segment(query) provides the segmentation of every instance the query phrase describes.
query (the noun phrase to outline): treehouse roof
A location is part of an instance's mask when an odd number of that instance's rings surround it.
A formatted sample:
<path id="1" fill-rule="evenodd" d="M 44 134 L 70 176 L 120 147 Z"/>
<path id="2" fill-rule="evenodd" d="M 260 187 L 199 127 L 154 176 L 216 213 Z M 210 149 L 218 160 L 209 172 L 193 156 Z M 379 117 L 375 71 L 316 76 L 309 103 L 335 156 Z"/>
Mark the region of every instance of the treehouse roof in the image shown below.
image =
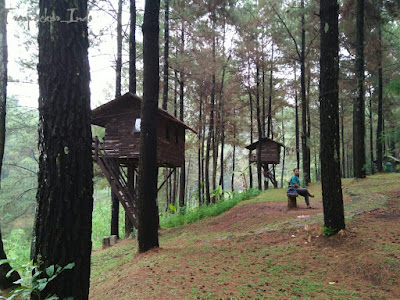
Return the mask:
<path id="1" fill-rule="evenodd" d="M 129 92 L 112 100 L 92 110 L 92 124 L 104 127 L 106 126 L 110 118 L 114 118 L 120 116 L 131 114 L 135 114 L 140 116 L 140 111 L 142 99 L 136 95 Z M 167 119 L 171 121 L 177 125 L 190 130 L 196 134 L 198 133 L 183 122 L 166 111 L 164 109 L 158 108 L 158 117 Z"/>
<path id="2" fill-rule="evenodd" d="M 271 139 L 267 137 L 265 137 L 261 139 L 261 142 L 272 142 L 283 147 L 285 147 L 284 145 L 278 142 L 274 141 Z M 260 141 L 257 141 L 253 143 L 245 147 L 245 148 L 249 150 L 253 150 L 256 149 L 259 142 Z"/>

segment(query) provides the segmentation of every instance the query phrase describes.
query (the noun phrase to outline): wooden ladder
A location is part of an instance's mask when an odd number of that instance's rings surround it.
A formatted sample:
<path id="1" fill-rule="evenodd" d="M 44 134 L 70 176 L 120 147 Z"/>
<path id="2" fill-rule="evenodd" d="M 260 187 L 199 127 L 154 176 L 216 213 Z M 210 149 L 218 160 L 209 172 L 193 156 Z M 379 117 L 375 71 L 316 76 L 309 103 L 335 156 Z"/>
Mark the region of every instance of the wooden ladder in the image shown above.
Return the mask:
<path id="1" fill-rule="evenodd" d="M 103 142 L 102 144 L 96 136 L 93 140 L 93 156 L 94 160 L 100 167 L 103 173 L 107 179 L 110 184 L 112 191 L 117 197 L 125 210 L 125 211 L 135 228 L 137 228 L 137 216 L 138 218 L 136 202 L 133 193 L 132 189 L 127 185 L 125 172 L 121 166 L 116 158 L 108 156 L 104 148 Z"/>

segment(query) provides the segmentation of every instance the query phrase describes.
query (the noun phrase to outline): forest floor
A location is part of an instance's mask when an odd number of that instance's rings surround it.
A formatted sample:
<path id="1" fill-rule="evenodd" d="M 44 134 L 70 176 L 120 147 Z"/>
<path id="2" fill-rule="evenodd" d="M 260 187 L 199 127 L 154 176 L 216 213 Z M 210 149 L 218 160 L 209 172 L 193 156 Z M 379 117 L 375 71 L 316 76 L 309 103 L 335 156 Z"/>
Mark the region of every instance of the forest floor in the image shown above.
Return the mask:
<path id="1" fill-rule="evenodd" d="M 343 181 L 346 222 L 346 230 L 333 237 L 325 237 L 322 232 L 323 216 L 320 186 L 312 185 L 309 190 L 317 196 L 311 200 L 312 209 L 307 209 L 301 196 L 298 200 L 298 209 L 288 210 L 286 201 L 270 201 L 276 193 L 285 194 L 284 190 L 269 190 L 252 199 L 243 201 L 230 210 L 216 217 L 206 219 L 190 225 L 160 231 L 160 248 L 144 254 L 137 254 L 137 242 L 131 239 L 121 241 L 111 248 L 94 251 L 92 258 L 92 270 L 90 299 L 379 299 L 400 299 L 400 174 L 381 174 L 359 180 L 349 179 Z"/>

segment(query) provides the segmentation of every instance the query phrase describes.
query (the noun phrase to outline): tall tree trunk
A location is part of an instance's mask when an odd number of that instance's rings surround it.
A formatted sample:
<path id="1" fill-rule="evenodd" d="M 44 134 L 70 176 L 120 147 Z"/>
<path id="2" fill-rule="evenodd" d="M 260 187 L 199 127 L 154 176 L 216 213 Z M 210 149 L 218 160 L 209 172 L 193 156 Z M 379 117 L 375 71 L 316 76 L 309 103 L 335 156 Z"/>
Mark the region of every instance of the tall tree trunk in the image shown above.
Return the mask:
<path id="1" fill-rule="evenodd" d="M 339 42 L 338 19 L 338 12 L 339 6 L 337 1 L 329 0 L 320 0 L 320 26 L 321 41 L 320 45 L 321 49 L 320 64 L 320 121 L 321 135 L 320 133 L 321 157 L 322 193 L 323 199 L 324 221 L 325 226 L 332 229 L 336 233 L 340 230 L 345 228 L 344 217 L 343 198 L 341 184 L 340 161 L 339 111 L 338 92 L 339 64 Z"/>
<path id="2" fill-rule="evenodd" d="M 299 123 L 298 104 L 298 97 L 297 88 L 295 91 L 295 132 L 296 152 L 296 163 L 297 161 L 296 168 L 299 169 L 300 167 L 300 155 L 299 128 Z M 295 83 L 297 81 L 296 74 L 296 65 L 294 68 L 294 79 Z"/>
<path id="3" fill-rule="evenodd" d="M 266 135 L 266 112 L 265 86 L 265 59 L 264 50 L 262 53 L 262 129 L 263 133 L 262 136 L 265 137 Z"/>
<path id="4" fill-rule="evenodd" d="M 309 165 L 309 169 L 307 182 L 311 183 L 311 146 L 310 148 L 311 142 L 311 123 L 310 102 L 310 97 L 311 77 L 311 70 L 309 66 L 308 65 L 307 88 L 307 94 L 306 98 L 307 108 L 307 130 L 306 134 L 307 144 L 307 160 Z"/>
<path id="5" fill-rule="evenodd" d="M 383 152 L 384 154 L 383 147 L 384 141 L 382 133 L 383 133 L 383 79 L 382 68 L 383 70 L 382 61 L 382 47 L 383 49 L 382 40 L 382 17 L 379 18 L 378 31 L 379 44 L 378 47 L 378 64 L 379 62 L 378 71 L 378 113 L 377 111 L 378 116 L 376 134 L 376 157 L 377 171 L 382 173 L 383 169 L 382 165 L 383 161 Z M 379 0 L 379 13 L 381 13 L 383 0 Z"/>
<path id="6" fill-rule="evenodd" d="M 310 163 L 308 159 L 308 153 L 309 149 L 307 137 L 307 101 L 306 97 L 305 70 L 305 21 L 304 4 L 304 0 L 301 0 L 302 15 L 301 20 L 301 37 L 302 35 L 301 42 L 301 53 L 300 57 L 301 71 L 301 94 L 302 116 L 302 149 L 303 171 L 303 181 L 305 186 L 307 186 L 309 182 L 310 172 Z"/>
<path id="7" fill-rule="evenodd" d="M 341 99 L 340 104 L 341 109 L 340 110 L 341 137 L 341 143 L 342 153 L 341 157 L 342 165 L 341 164 L 342 176 L 344 178 L 346 178 L 346 165 L 345 154 L 344 135 L 344 103 L 343 99 Z"/>
<path id="8" fill-rule="evenodd" d="M 136 34 L 136 5 L 135 0 L 130 0 L 130 22 L 129 45 L 129 92 L 135 94 L 136 94 Z M 127 214 L 125 214 L 125 238 L 129 237 L 132 232 L 134 227 Z M 134 170 L 132 166 L 128 166 L 128 181 L 134 192 Z"/>
<path id="9" fill-rule="evenodd" d="M 234 122 L 233 125 L 233 145 L 232 162 L 232 167 L 231 184 L 231 190 L 233 193 L 234 189 L 234 183 L 235 169 L 236 151 L 236 126 Z M 233 111 L 233 114 L 235 117 L 236 113 L 235 108 Z"/>
<path id="10" fill-rule="evenodd" d="M 128 187 L 131 191 L 131 194 L 134 195 L 135 185 L 134 180 L 135 170 L 133 166 L 132 165 L 128 165 L 127 170 L 127 181 Z M 127 214 L 125 214 L 125 238 L 126 238 L 130 237 L 133 232 L 133 229 L 134 227 Z"/>
<path id="11" fill-rule="evenodd" d="M 283 181 L 285 166 L 285 161 L 286 151 L 286 147 L 284 147 L 284 151 L 282 165 L 281 182 L 281 186 L 283 189 L 284 185 Z M 282 106 L 282 140 L 283 146 L 285 143 L 285 139 L 284 122 L 284 110 Z"/>
<path id="12" fill-rule="evenodd" d="M 129 91 L 134 94 L 136 94 L 136 87 L 137 83 L 136 78 L 136 0 L 130 0 L 130 25 L 129 48 Z"/>
<path id="13" fill-rule="evenodd" d="M 198 167 L 198 204 L 200 207 L 203 203 L 202 184 L 202 158 L 201 154 L 202 140 L 202 134 L 203 136 L 202 128 L 203 114 L 202 110 L 203 110 L 202 106 L 203 100 L 202 92 L 202 88 L 201 86 L 200 92 L 199 113 L 198 134 L 198 163 L 197 161 Z"/>
<path id="14" fill-rule="evenodd" d="M 117 25 L 117 49 L 116 72 L 116 83 L 115 98 L 121 96 L 121 89 L 122 67 L 122 0 L 118 1 Z M 112 205 L 111 210 L 111 235 L 116 235 L 119 239 L 119 211 L 120 207 L 119 201 L 116 195 L 112 191 L 111 200 Z"/>
<path id="15" fill-rule="evenodd" d="M 0 0 L 0 179 L 3 161 L 5 145 L 5 133 L 6 129 L 5 125 L 6 111 L 7 87 L 7 67 L 8 59 L 7 38 L 6 9 L 5 4 L 5 0 Z M 4 290 L 13 287 L 18 287 L 19 285 L 12 283 L 20 278 L 18 272 L 14 271 L 9 278 L 5 276 L 11 270 L 11 266 L 7 263 L 4 264 L 0 265 L 0 289 Z M 1 232 L 0 229 L 0 259 L 8 259 L 4 250 Z"/>
<path id="16" fill-rule="evenodd" d="M 353 109 L 353 145 L 354 167 L 354 174 L 355 178 L 366 178 L 366 173 L 365 166 L 366 162 L 365 153 L 365 105 L 364 101 L 365 96 L 364 87 L 364 0 L 357 0 L 357 6 L 356 27 L 357 31 L 356 38 L 356 96 Z"/>
<path id="17" fill-rule="evenodd" d="M 183 123 L 184 119 L 184 91 L 185 77 L 185 73 L 184 66 L 181 66 L 179 86 L 180 86 L 180 116 L 179 118 Z M 185 160 L 184 158 L 183 163 L 181 168 L 180 179 L 179 204 L 180 207 L 183 207 L 185 204 L 185 183 L 186 171 Z M 184 55 L 185 44 L 184 25 L 184 21 L 182 18 L 181 37 L 181 46 L 180 50 L 181 56 L 182 58 Z M 183 141 L 183 145 L 185 145 L 185 141 Z"/>
<path id="18" fill-rule="evenodd" d="M 48 295 L 56 295 L 61 299 L 72 297 L 76 299 L 88 299 L 89 289 L 92 221 L 93 199 L 93 183 L 92 142 L 89 80 L 88 43 L 87 20 L 69 24 L 60 22 L 40 22 L 38 39 L 39 47 L 39 62 L 38 66 L 39 82 L 39 151 L 40 149 L 37 200 L 32 258 L 45 277 L 45 269 L 53 265 L 65 266 L 70 263 L 76 263 L 72 269 L 61 273 L 40 292 L 40 296 L 32 295 L 33 299 L 44 298 Z M 75 15 L 83 19 L 87 16 L 87 0 L 68 0 L 64 1 L 42 0 L 39 4 L 40 8 L 39 15 L 61 16 L 76 7 Z"/>
<path id="19" fill-rule="evenodd" d="M 257 169 L 258 189 L 262 191 L 262 174 L 261 157 L 261 153 L 262 125 L 261 119 L 260 104 L 260 96 L 259 89 L 260 85 L 259 74 L 259 66 L 257 61 L 256 66 L 256 116 L 257 122 L 258 136 L 258 140 L 259 142 L 257 146 Z"/>
<path id="20" fill-rule="evenodd" d="M 251 91 L 249 86 L 248 92 L 249 96 L 250 110 L 250 144 L 253 144 L 253 104 Z M 250 188 L 253 188 L 253 180 L 252 167 L 250 163 L 249 168 L 249 182 Z M 250 156 L 252 155 L 252 151 L 251 149 L 249 154 Z"/>
<path id="21" fill-rule="evenodd" d="M 369 90 L 370 93 L 369 98 L 369 114 L 370 140 L 370 162 L 371 174 L 372 176 L 375 172 L 374 167 L 374 161 L 373 136 L 373 132 L 372 113 L 372 93 L 370 89 Z"/>
<path id="22" fill-rule="evenodd" d="M 159 246 L 158 235 L 158 213 L 156 201 L 157 195 L 157 118 L 159 87 L 159 8 L 160 5 L 159 0 L 146 0 L 143 27 L 143 56 L 144 68 L 143 91 L 143 98 L 141 110 L 141 123 L 140 146 L 139 171 L 138 202 L 138 234 L 139 252 L 143 253 L 151 249 Z"/>
<path id="23" fill-rule="evenodd" d="M 268 111 L 267 131 L 267 135 L 266 136 L 270 138 L 272 133 L 272 103 L 273 83 L 273 69 L 274 49 L 272 44 L 271 61 L 270 77 L 269 84 L 269 92 Z"/>
<path id="24" fill-rule="evenodd" d="M 169 0 L 164 0 L 165 2 L 165 9 L 164 30 L 164 56 L 163 89 L 163 94 L 162 109 L 167 110 L 168 97 L 169 81 Z"/>

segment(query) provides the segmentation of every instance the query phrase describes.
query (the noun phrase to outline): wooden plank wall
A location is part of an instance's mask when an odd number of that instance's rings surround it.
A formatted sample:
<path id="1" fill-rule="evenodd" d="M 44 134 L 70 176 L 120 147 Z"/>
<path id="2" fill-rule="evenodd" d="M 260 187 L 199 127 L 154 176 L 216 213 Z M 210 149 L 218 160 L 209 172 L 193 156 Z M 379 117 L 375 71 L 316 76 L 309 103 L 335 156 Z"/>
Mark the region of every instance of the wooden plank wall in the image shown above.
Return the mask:
<path id="1" fill-rule="evenodd" d="M 110 156 L 117 157 L 121 159 L 139 159 L 140 133 L 134 131 L 135 120 L 140 117 L 140 112 L 137 113 L 125 114 L 111 118 L 105 129 L 105 149 Z M 184 161 L 185 143 L 185 129 L 181 126 L 165 118 L 159 118 L 157 126 L 158 141 L 157 142 L 157 156 L 158 164 L 163 166 L 178 167 L 182 166 Z"/>
<path id="2" fill-rule="evenodd" d="M 263 141 L 261 145 L 261 163 L 264 164 L 279 164 L 280 162 L 280 145 L 274 142 L 270 141 Z M 253 151 L 253 154 L 250 157 L 250 162 L 257 162 L 257 156 L 254 152 L 258 152 L 256 147 L 256 151 Z"/>

